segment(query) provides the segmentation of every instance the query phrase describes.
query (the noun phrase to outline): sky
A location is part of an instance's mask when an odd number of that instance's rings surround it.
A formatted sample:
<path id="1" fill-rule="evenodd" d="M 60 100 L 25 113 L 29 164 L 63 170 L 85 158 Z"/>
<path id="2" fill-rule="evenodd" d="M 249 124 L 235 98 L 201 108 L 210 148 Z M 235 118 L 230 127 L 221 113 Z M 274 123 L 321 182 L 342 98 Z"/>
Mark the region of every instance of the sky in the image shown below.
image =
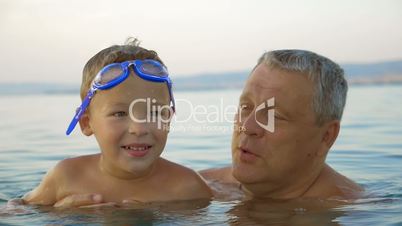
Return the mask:
<path id="1" fill-rule="evenodd" d="M 330 58 L 339 63 L 366 63 L 402 59 L 402 1 L 396 0 L 320 0 L 284 0 L 280 1 L 260 0 L 156 0 L 149 1 L 124 0 L 0 0 L 0 83 L 38 82 L 80 84 L 82 69 L 88 59 L 101 50 L 114 44 L 123 44 L 127 37 L 137 37 L 145 48 L 155 50 L 167 66 L 172 77 L 197 75 L 204 73 L 214 73 L 249 70 L 254 66 L 260 55 L 269 50 L 294 48 L 310 50 Z"/>

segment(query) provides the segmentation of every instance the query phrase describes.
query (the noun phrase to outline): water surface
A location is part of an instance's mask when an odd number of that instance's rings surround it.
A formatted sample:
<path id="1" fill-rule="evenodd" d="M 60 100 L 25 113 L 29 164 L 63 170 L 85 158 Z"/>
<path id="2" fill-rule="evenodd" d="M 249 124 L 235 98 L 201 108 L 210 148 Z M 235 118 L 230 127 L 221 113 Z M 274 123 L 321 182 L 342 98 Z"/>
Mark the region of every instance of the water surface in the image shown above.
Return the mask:
<path id="1" fill-rule="evenodd" d="M 349 93 L 340 134 L 327 159 L 328 163 L 337 170 L 365 187 L 369 196 L 354 203 L 344 203 L 337 205 L 324 200 L 317 200 L 313 206 L 307 202 L 275 202 L 264 200 L 243 202 L 239 201 L 224 202 L 214 201 L 206 205 L 198 203 L 178 203 L 130 209 L 80 209 L 58 210 L 48 207 L 24 207 L 19 211 L 4 211 L 5 204 L 9 198 L 19 197 L 36 186 L 47 170 L 64 158 L 99 152 L 94 137 L 85 137 L 76 130 L 69 138 L 63 134 L 79 102 L 78 95 L 0 95 L 0 205 L 3 209 L 0 215 L 0 223 L 21 225 L 68 224 L 128 224 L 151 225 L 168 224 L 191 225 L 219 224 L 252 225 L 264 224 L 285 225 L 402 225 L 402 86 L 352 86 Z M 194 119 L 187 122 L 177 122 L 173 124 L 163 156 L 168 159 L 197 170 L 228 165 L 231 161 L 230 157 L 231 123 L 219 121 L 214 123 L 197 123 Z M 241 90 L 224 90 L 220 91 L 176 92 L 175 98 L 190 100 L 193 105 L 216 106 L 236 105 Z M 178 101 L 178 118 L 184 119 L 190 113 L 189 106 L 183 101 Z M 209 111 L 215 110 L 210 106 Z"/>

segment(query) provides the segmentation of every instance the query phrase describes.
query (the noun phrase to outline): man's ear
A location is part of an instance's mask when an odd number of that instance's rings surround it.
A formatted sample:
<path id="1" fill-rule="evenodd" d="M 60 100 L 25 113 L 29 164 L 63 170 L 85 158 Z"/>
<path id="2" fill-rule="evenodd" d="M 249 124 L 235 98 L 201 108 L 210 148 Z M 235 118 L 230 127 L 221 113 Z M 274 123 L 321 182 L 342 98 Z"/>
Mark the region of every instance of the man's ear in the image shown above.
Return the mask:
<path id="1" fill-rule="evenodd" d="M 91 128 L 90 124 L 89 120 L 90 122 L 89 114 L 86 112 L 85 112 L 80 119 L 79 122 L 81 130 L 84 135 L 89 136 L 93 134 L 92 128 Z"/>
<path id="2" fill-rule="evenodd" d="M 328 122 L 323 125 L 323 129 L 324 131 L 323 136 L 321 142 L 321 147 L 317 154 L 321 156 L 325 156 L 328 152 L 336 140 L 340 130 L 340 121 L 338 120 L 333 120 L 329 122 Z"/>

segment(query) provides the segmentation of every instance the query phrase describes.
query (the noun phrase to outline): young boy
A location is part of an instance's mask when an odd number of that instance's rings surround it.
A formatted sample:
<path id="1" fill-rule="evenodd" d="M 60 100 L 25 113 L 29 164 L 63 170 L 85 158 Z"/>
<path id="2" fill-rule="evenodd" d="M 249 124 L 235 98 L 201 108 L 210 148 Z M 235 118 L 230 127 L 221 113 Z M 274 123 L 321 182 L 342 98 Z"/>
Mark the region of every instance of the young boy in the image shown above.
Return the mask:
<path id="1" fill-rule="evenodd" d="M 58 201 L 69 195 L 94 193 L 102 195 L 104 202 L 121 202 L 125 200 L 135 200 L 141 202 L 184 200 L 210 198 L 212 194 L 209 188 L 196 172 L 192 170 L 164 159 L 160 157 L 166 143 L 170 118 L 174 111 L 174 101 L 171 89 L 171 83 L 165 67 L 155 52 L 140 47 L 135 39 L 121 46 L 115 45 L 101 51 L 89 60 L 84 68 L 81 89 L 81 97 L 83 101 L 68 129 L 67 134 L 71 132 L 78 121 L 82 132 L 87 136 L 94 135 L 100 147 L 100 153 L 63 160 L 47 173 L 40 185 L 22 198 L 26 204 L 53 205 Z"/>

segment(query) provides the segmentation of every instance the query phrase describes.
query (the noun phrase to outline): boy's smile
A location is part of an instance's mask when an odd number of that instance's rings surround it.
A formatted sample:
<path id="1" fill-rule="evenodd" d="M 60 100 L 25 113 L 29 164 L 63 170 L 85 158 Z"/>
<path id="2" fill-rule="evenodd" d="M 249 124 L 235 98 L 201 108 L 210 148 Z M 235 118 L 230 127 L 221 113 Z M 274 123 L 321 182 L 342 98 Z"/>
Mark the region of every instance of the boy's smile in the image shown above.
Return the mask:
<path id="1" fill-rule="evenodd" d="M 146 155 L 150 150 L 152 147 L 153 146 L 148 144 L 142 143 L 132 143 L 132 144 L 121 146 L 128 154 L 129 156 L 134 157 L 142 157 Z"/>

